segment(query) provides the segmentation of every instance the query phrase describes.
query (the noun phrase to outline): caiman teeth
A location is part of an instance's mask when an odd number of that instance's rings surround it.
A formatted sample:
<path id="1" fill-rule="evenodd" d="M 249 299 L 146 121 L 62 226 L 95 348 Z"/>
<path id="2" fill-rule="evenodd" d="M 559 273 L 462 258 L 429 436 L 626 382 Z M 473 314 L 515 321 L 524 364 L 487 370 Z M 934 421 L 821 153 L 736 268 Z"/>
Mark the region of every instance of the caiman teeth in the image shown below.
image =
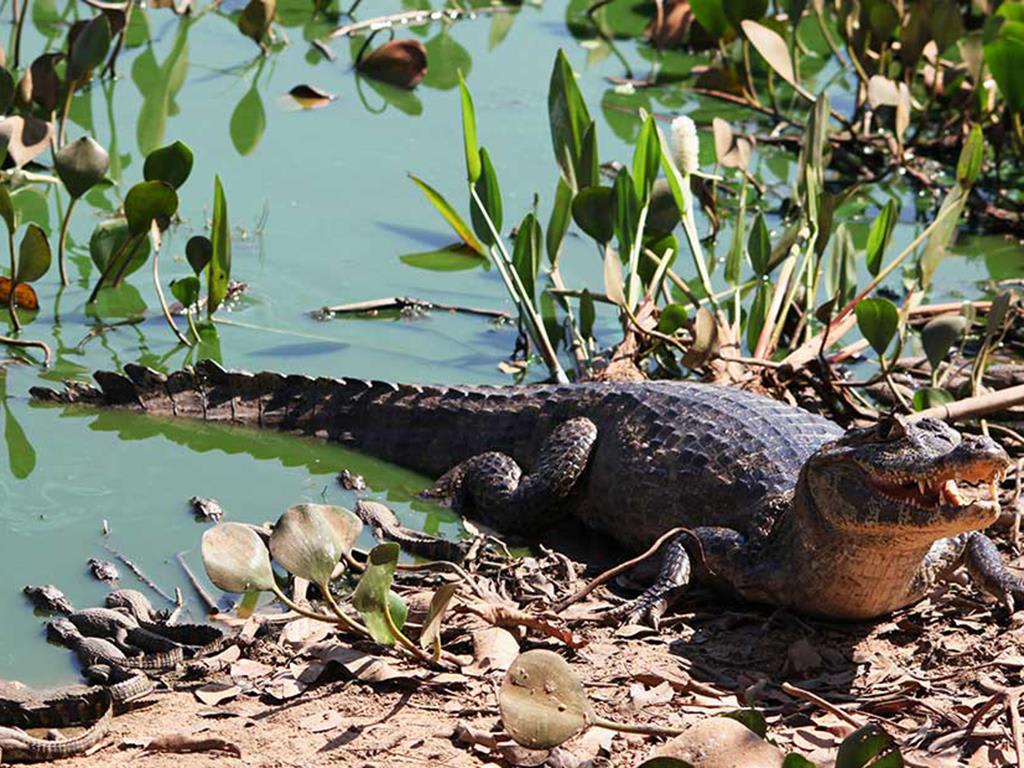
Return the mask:
<path id="1" fill-rule="evenodd" d="M 947 480 L 943 485 L 942 490 L 945 500 L 949 503 L 956 506 L 965 506 L 967 503 L 960 493 L 955 480 Z"/>
<path id="2" fill-rule="evenodd" d="M 997 477 L 993 475 L 989 485 L 992 500 L 995 505 L 996 511 L 1001 511 L 997 481 Z"/>

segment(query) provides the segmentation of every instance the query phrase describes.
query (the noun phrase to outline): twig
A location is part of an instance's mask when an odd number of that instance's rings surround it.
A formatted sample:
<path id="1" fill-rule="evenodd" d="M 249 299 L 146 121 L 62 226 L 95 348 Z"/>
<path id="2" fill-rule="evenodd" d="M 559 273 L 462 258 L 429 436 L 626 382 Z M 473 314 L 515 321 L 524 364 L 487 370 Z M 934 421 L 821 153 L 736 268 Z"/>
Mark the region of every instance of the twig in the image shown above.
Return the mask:
<path id="1" fill-rule="evenodd" d="M 935 406 L 919 412 L 910 417 L 914 420 L 929 417 L 947 421 L 952 421 L 984 415 L 1008 409 L 1014 406 L 1024 404 L 1024 385 L 1019 385 L 954 402 Z"/>
<path id="2" fill-rule="evenodd" d="M 41 349 L 44 354 L 44 366 L 49 367 L 52 360 L 52 351 L 48 345 L 41 341 L 16 339 L 11 337 L 0 335 L 0 343 L 5 344 L 10 346 Z"/>
<path id="3" fill-rule="evenodd" d="M 660 537 L 643 553 L 635 557 L 609 569 L 593 579 L 571 596 L 554 605 L 551 610 L 559 613 L 580 600 L 598 587 L 642 562 L 657 552 L 665 542 L 680 534 L 687 534 L 692 537 L 699 547 L 701 546 L 699 539 L 691 529 L 683 527 L 677 527 L 669 530 Z M 703 552 L 701 548 L 701 560 L 703 560 Z"/>
<path id="4" fill-rule="evenodd" d="M 788 694 L 813 704 L 838 717 L 855 728 L 861 728 L 864 724 L 841 709 L 822 698 L 811 692 L 793 685 L 784 681 L 781 685 L 781 689 Z"/>
<path id="5" fill-rule="evenodd" d="M 193 572 L 184 559 L 182 551 L 176 554 L 176 559 L 181 567 L 184 571 L 191 585 L 211 613 L 218 612 L 217 604 L 212 596 L 198 580 Z"/>
<path id="6" fill-rule="evenodd" d="M 509 313 L 500 310 L 444 304 L 416 298 L 396 296 L 338 305 L 326 305 L 317 310 L 313 310 L 310 314 L 318 318 L 325 318 L 331 315 L 340 314 L 356 314 L 371 313 L 391 309 L 416 309 L 426 311 L 434 310 L 470 314 L 510 321 L 512 317 Z"/>
<path id="7" fill-rule="evenodd" d="M 103 545 L 106 550 L 112 554 L 123 564 L 144 584 L 170 603 L 174 603 L 174 598 L 161 588 L 146 575 L 142 571 L 133 561 L 128 558 L 121 552 L 115 549 L 105 542 Z"/>
<path id="8" fill-rule="evenodd" d="M 444 19 L 451 21 L 492 13 L 518 12 L 520 5 L 495 5 L 481 8 L 450 8 L 442 10 L 418 10 L 377 17 L 337 27 L 327 35 L 326 40 L 399 25 L 415 25 Z"/>

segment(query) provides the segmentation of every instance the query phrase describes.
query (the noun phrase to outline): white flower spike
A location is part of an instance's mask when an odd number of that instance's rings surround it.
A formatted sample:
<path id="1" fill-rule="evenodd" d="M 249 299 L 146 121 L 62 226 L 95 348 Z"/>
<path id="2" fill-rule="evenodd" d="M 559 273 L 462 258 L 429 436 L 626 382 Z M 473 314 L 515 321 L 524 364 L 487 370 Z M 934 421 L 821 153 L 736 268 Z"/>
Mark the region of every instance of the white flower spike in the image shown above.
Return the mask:
<path id="1" fill-rule="evenodd" d="M 688 175 L 698 170 L 699 166 L 699 143 L 696 126 L 693 120 L 687 116 L 678 116 L 671 122 L 671 141 L 675 163 L 682 174 Z"/>

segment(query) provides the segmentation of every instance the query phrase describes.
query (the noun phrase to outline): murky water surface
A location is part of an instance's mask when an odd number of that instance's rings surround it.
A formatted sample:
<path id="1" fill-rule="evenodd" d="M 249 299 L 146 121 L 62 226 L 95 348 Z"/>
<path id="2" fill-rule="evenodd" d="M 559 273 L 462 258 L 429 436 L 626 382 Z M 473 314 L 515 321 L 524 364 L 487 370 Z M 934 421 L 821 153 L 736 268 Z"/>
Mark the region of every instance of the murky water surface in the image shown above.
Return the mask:
<path id="1" fill-rule="evenodd" d="M 6 462 L 0 458 L 0 564 L 0 676 L 42 685 L 70 679 L 75 672 L 67 653 L 43 644 L 41 625 L 19 593 L 24 583 L 55 583 L 80 605 L 95 604 L 106 589 L 86 575 L 86 559 L 122 551 L 168 591 L 187 584 L 174 556 L 180 552 L 201 573 L 197 549 L 203 527 L 190 516 L 186 500 L 195 494 L 219 499 L 231 520 L 272 521 L 288 505 L 304 501 L 355 502 L 334 480 L 341 467 L 364 475 L 373 495 L 393 505 L 407 524 L 455 534 L 458 521 L 451 515 L 413 498 L 426 479 L 336 447 L 272 434 L 29 405 L 28 387 L 134 361 L 172 370 L 200 355 L 219 357 L 226 366 L 425 382 L 507 382 L 496 366 L 514 347 L 514 330 L 462 315 L 317 322 L 307 312 L 324 305 L 403 295 L 483 307 L 508 308 L 498 276 L 485 269 L 423 269 L 436 262 L 419 255 L 449 244 L 453 238 L 405 175 L 413 170 L 463 205 L 463 167 L 456 72 L 463 71 L 475 98 L 480 134 L 498 168 L 508 222 L 520 219 L 538 192 L 544 222 L 556 180 L 546 113 L 547 80 L 556 49 L 566 49 L 600 130 L 602 158 L 628 160 L 638 123 L 628 112 L 640 106 L 664 114 L 688 113 L 705 124 L 716 114 L 737 122 L 750 116 L 674 87 L 632 94 L 618 91 L 604 78 L 624 75 L 623 59 L 640 75 L 651 69 L 648 50 L 620 40 L 616 50 L 578 30 L 578 2 L 548 4 L 449 25 L 434 24 L 407 31 L 425 41 L 431 71 L 412 94 L 354 79 L 348 42 L 335 41 L 338 61 L 330 63 L 308 45 L 334 25 L 311 20 L 306 0 L 277 3 L 291 45 L 261 62 L 226 14 L 182 22 L 167 11 L 141 11 L 116 83 L 99 83 L 75 99 L 69 136 L 90 133 L 110 149 L 121 191 L 140 179 L 145 152 L 176 139 L 192 146 L 197 166 L 181 193 L 182 225 L 170 231 L 161 260 L 164 280 L 189 273 L 182 252 L 189 235 L 205 230 L 215 172 L 224 180 L 234 232 L 234 274 L 251 288 L 219 327 L 219 340 L 192 354 L 176 346 L 158 313 L 147 269 L 86 313 L 84 300 L 95 275 L 86 247 L 101 208 L 80 206 L 70 239 L 76 285 L 59 294 L 55 270 L 38 285 L 42 309 L 27 326 L 26 336 L 46 339 L 59 355 L 53 370 L 11 365 L 0 379 Z M 977 296 L 993 278 L 1024 277 L 1021 249 L 1001 237 L 965 236 L 939 272 L 934 299 Z M 32 54 L 61 44 L 65 24 L 86 6 L 36 0 L 24 46 Z M 567 284 L 601 286 L 600 265 L 588 241 L 570 235 L 562 262 Z M 792 158 L 764 144 L 756 160 L 776 204 L 786 193 Z M 340 95 L 325 110 L 299 111 L 285 94 L 302 82 Z M 68 201 L 52 190 L 29 201 L 26 214 L 54 229 Z M 858 196 L 840 212 L 862 240 L 882 196 Z M 896 183 L 890 190 L 905 200 L 898 238 L 906 243 L 921 227 L 913 194 Z M 827 68 L 817 74 L 841 107 L 848 82 Z M 660 66 L 684 72 L 701 58 L 672 54 Z M 89 194 L 93 205 L 117 207 L 118 188 Z M 395 11 L 395 3 L 364 3 L 361 16 Z M 727 229 L 714 248 L 721 256 L 729 245 Z M 625 29 L 644 22 L 623 11 Z M 709 136 L 701 154 L 714 161 Z M 122 567 L 125 584 L 136 583 Z"/>

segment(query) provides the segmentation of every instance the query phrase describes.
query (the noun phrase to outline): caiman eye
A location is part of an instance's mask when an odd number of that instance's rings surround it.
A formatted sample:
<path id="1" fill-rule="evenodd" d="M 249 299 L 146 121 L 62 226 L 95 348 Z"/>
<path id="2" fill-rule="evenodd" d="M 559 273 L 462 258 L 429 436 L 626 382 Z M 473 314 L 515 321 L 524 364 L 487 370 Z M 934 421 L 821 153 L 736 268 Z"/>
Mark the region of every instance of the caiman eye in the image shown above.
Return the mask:
<path id="1" fill-rule="evenodd" d="M 878 434 L 883 440 L 890 441 L 894 441 L 903 438 L 907 436 L 907 426 L 905 421 L 902 417 L 895 415 L 883 418 L 878 424 Z"/>

